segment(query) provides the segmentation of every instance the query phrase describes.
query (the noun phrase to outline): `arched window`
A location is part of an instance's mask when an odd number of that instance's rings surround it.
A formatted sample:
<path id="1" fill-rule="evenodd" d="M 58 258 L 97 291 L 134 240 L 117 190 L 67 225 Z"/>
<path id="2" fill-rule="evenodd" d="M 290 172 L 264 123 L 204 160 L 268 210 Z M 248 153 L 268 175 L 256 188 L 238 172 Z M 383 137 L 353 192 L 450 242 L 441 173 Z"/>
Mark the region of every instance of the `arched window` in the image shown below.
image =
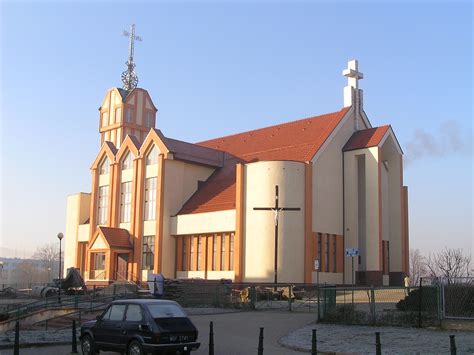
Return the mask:
<path id="1" fill-rule="evenodd" d="M 99 166 L 99 173 L 100 175 L 109 174 L 109 170 L 110 162 L 108 157 L 106 155 L 105 157 L 102 161 Z"/>
<path id="2" fill-rule="evenodd" d="M 150 165 L 157 164 L 158 162 L 158 151 L 155 145 L 153 145 L 153 146 L 146 157 L 146 165 Z"/>
<path id="3" fill-rule="evenodd" d="M 122 170 L 132 169 L 132 157 L 130 152 L 127 152 L 126 156 L 123 158 L 122 163 Z"/>

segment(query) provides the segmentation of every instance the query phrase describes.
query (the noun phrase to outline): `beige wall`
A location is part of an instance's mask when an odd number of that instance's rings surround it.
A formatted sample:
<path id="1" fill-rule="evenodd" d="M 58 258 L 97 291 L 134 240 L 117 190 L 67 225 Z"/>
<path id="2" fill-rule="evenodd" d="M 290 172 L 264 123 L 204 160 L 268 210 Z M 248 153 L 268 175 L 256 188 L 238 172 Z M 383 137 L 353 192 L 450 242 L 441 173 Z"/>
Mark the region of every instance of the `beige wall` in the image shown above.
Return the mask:
<path id="1" fill-rule="evenodd" d="M 338 285 L 343 284 L 343 273 L 338 273 L 320 272 L 319 275 L 319 280 L 320 284 L 325 284 L 323 283 L 330 284 L 334 284 Z M 312 272 L 312 281 L 313 283 L 317 283 L 317 272 Z"/>
<path id="2" fill-rule="evenodd" d="M 354 115 L 351 110 L 343 120 L 333 135 L 328 138 L 329 142 L 323 149 L 322 153 L 317 155 L 313 162 L 313 214 L 312 219 L 313 231 L 332 234 L 343 235 L 343 187 L 342 149 L 354 132 Z"/>
<path id="3" fill-rule="evenodd" d="M 270 211 L 254 211 L 253 207 L 273 207 L 275 202 L 275 185 L 279 186 L 280 206 L 287 207 L 300 207 L 301 211 L 282 212 L 280 216 L 279 231 L 278 264 L 278 282 L 304 282 L 304 193 L 305 171 L 304 163 L 287 161 L 270 161 L 253 163 L 245 165 L 244 177 L 246 188 L 244 194 L 245 204 L 244 208 L 245 212 L 244 224 L 245 233 L 244 254 L 244 281 L 274 282 L 274 214 Z"/>
<path id="4" fill-rule="evenodd" d="M 165 164 L 164 173 L 164 199 L 163 222 L 163 235 L 162 272 L 165 277 L 172 278 L 175 274 L 175 238 L 172 237 L 171 228 L 171 217 L 176 215 L 185 203 L 197 189 L 198 181 L 205 181 L 212 173 L 214 169 L 202 166 L 190 164 L 180 161 L 170 160 L 166 159 L 164 163 Z"/>
<path id="5" fill-rule="evenodd" d="M 207 271 L 207 279 L 210 280 L 214 280 L 227 279 L 234 280 L 234 271 Z M 200 278 L 204 279 L 206 276 L 206 272 L 204 271 L 178 271 L 176 277 L 179 279 Z"/>
<path id="6" fill-rule="evenodd" d="M 76 258 L 77 244 L 79 237 L 80 224 L 83 224 L 89 218 L 90 210 L 90 199 L 91 195 L 88 193 L 78 193 L 67 197 L 67 209 L 66 226 L 64 242 L 64 269 L 63 275 L 66 275 L 67 268 L 72 267 L 77 267 L 76 262 Z M 82 228 L 80 233 L 81 239 L 84 238 Z M 87 234 L 86 240 L 88 240 L 88 236 Z"/>
<path id="7" fill-rule="evenodd" d="M 171 217 L 170 224 L 170 235 L 180 235 L 221 232 L 235 231 L 236 223 L 236 210 L 226 210 L 224 211 L 190 214 Z"/>
<path id="8" fill-rule="evenodd" d="M 359 248 L 365 269 L 364 271 L 378 271 L 381 267 L 379 259 L 379 210 L 378 147 L 371 147 L 373 148 L 362 149 L 346 152 L 344 154 L 345 223 L 345 248 Z M 365 204 L 366 210 L 360 212 L 363 216 L 365 224 L 366 239 L 359 235 L 359 224 L 358 220 L 359 216 L 358 205 L 358 171 L 357 156 L 365 155 Z M 348 283 L 351 279 L 351 265 L 350 258 L 346 258 L 345 267 L 345 282 Z M 356 259 L 354 266 L 354 271 L 359 271 L 359 266 Z M 364 244 L 360 245 L 358 240 L 365 240 Z"/>

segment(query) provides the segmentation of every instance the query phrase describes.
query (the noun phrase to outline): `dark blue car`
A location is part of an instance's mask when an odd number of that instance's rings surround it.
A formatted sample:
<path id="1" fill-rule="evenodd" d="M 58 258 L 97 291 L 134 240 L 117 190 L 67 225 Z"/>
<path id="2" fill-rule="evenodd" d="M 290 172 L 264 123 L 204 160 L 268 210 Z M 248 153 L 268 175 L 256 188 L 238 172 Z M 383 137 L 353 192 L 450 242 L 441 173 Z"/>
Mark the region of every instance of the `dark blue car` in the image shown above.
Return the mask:
<path id="1" fill-rule="evenodd" d="M 199 332 L 180 306 L 176 302 L 165 300 L 151 300 L 133 299 L 112 302 L 96 320 L 87 322 L 82 325 L 80 338 L 83 355 L 96 354 L 101 350 L 114 351 L 131 355 L 154 354 L 187 354 L 199 348 L 200 344 L 197 340 Z"/>

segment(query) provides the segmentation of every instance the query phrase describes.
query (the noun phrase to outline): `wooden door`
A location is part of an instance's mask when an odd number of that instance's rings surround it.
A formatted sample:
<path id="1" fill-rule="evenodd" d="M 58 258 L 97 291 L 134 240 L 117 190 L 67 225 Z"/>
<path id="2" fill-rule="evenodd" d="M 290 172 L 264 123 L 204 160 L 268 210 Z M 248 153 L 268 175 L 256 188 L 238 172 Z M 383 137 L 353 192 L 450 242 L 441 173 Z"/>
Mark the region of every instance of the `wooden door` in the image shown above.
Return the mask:
<path id="1" fill-rule="evenodd" d="M 127 280 L 128 260 L 128 254 L 124 253 L 122 254 L 118 254 L 117 257 L 117 266 L 116 270 L 117 275 L 116 280 Z"/>

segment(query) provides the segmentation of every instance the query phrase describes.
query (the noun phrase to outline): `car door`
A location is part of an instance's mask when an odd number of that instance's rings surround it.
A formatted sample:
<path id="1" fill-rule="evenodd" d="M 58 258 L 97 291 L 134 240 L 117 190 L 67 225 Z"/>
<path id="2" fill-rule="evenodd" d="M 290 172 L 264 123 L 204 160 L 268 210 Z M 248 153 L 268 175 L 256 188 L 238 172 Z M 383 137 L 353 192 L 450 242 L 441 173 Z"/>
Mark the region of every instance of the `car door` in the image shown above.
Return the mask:
<path id="1" fill-rule="evenodd" d="M 133 337 L 137 334 L 144 338 L 150 338 L 152 333 L 144 317 L 143 312 L 139 304 L 129 304 L 126 311 L 125 322 L 125 339 L 127 343 Z"/>
<path id="2" fill-rule="evenodd" d="M 93 333 L 95 341 L 98 345 L 99 345 L 105 341 L 105 334 L 104 327 L 105 321 L 109 319 L 112 306 L 110 304 L 102 314 L 97 320 L 95 325 L 93 328 Z"/>
<path id="3" fill-rule="evenodd" d="M 106 347 L 115 349 L 120 348 L 123 343 L 123 337 L 125 333 L 124 322 L 124 318 L 126 306 L 125 304 L 112 304 L 108 319 L 103 319 L 101 322 L 101 327 L 102 335 L 99 341 Z"/>

